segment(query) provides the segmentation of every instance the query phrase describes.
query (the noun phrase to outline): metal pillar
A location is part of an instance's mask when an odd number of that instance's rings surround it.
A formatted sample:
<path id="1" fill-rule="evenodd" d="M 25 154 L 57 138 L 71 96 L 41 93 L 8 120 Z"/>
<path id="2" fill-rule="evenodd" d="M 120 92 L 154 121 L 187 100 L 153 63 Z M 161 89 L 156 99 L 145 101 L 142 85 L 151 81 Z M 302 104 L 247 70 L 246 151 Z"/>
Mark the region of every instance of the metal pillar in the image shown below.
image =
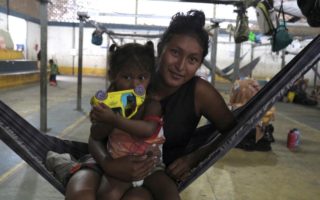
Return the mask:
<path id="1" fill-rule="evenodd" d="M 138 0 L 136 0 L 135 5 L 135 13 L 134 24 L 137 25 L 138 15 Z M 136 43 L 136 39 L 132 40 L 135 42 L 133 43 Z M 137 32 L 134 32 L 134 36 L 136 33 Z"/>
<path id="2" fill-rule="evenodd" d="M 241 43 L 235 43 L 235 50 L 234 65 L 234 71 L 233 82 L 234 82 L 240 78 L 240 69 L 239 71 L 240 65 L 240 55 L 241 47 Z"/>
<path id="3" fill-rule="evenodd" d="M 83 59 L 83 35 L 84 21 L 90 17 L 85 13 L 79 12 L 78 13 L 78 19 L 80 20 L 79 27 L 79 38 L 78 57 L 78 75 L 77 94 L 77 105 L 76 110 L 80 111 L 82 110 L 81 106 L 82 94 L 82 77 Z"/>
<path id="4" fill-rule="evenodd" d="M 217 46 L 218 42 L 219 26 L 219 22 L 214 22 L 213 26 L 214 30 L 214 32 L 212 36 L 211 49 L 211 63 L 212 67 L 211 74 L 211 84 L 214 85 L 215 85 L 215 75 L 217 59 Z"/>
<path id="5" fill-rule="evenodd" d="M 313 67 L 314 73 L 314 88 L 315 92 L 317 88 L 317 79 L 319 74 L 318 70 L 319 66 L 319 62 Z"/>
<path id="6" fill-rule="evenodd" d="M 7 11 L 6 14 L 7 15 L 6 18 L 7 18 L 6 21 L 7 30 L 9 33 L 9 23 L 10 9 L 10 1 L 8 0 L 6 0 Z"/>
<path id="7" fill-rule="evenodd" d="M 281 53 L 281 69 L 284 68 L 285 64 L 285 53 L 286 55 L 285 50 L 282 50 Z"/>
<path id="8" fill-rule="evenodd" d="M 41 52 L 40 71 L 40 129 L 43 133 L 47 131 L 47 27 L 48 23 L 47 14 L 48 16 L 47 9 L 47 5 L 48 1 L 46 0 L 41 0 L 40 3 L 40 23 L 41 29 L 40 27 L 41 33 L 41 37 L 40 48 Z"/>
<path id="9" fill-rule="evenodd" d="M 250 60 L 252 63 L 254 56 L 254 52 L 255 44 L 253 43 L 251 43 L 251 51 Z M 252 72 L 251 70 L 249 77 L 250 76 L 251 79 L 252 77 Z"/>
<path id="10" fill-rule="evenodd" d="M 75 46 L 76 42 L 75 41 L 76 34 L 75 33 L 75 25 L 73 25 L 72 30 L 72 49 L 75 50 L 76 47 Z M 75 51 L 73 51 L 72 52 L 72 76 L 74 76 L 75 72 L 75 55 L 76 55 Z"/>
<path id="11" fill-rule="evenodd" d="M 110 38 L 107 34 L 107 41 L 106 50 L 107 48 L 106 57 L 106 77 L 105 79 L 106 83 L 105 88 L 107 91 L 109 84 L 109 77 L 108 73 L 109 63 L 109 54 L 110 42 Z"/>

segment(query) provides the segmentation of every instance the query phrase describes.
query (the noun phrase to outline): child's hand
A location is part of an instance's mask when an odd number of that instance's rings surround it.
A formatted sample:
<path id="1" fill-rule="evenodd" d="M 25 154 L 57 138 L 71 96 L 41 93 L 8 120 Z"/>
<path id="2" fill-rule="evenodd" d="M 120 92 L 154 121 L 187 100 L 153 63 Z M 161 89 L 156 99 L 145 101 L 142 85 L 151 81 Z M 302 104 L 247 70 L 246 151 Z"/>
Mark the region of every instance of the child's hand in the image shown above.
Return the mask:
<path id="1" fill-rule="evenodd" d="M 116 115 L 109 107 L 102 103 L 101 104 L 94 106 L 93 107 L 91 113 L 91 119 L 97 122 L 112 123 L 114 122 Z"/>

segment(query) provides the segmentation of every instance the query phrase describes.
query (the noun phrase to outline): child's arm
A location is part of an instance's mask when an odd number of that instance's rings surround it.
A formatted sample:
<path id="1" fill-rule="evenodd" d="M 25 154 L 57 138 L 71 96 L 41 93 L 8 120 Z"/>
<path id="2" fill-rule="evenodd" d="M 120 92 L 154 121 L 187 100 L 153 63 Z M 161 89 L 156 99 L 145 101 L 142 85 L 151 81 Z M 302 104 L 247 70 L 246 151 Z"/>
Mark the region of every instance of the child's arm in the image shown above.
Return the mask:
<path id="1" fill-rule="evenodd" d="M 147 99 L 144 104 L 145 107 L 142 115 L 141 119 L 128 119 L 123 117 L 118 114 L 115 114 L 110 108 L 106 108 L 101 106 L 95 106 L 93 109 L 94 117 L 96 121 L 109 124 L 112 124 L 114 128 L 117 128 L 129 133 L 133 136 L 137 137 L 146 138 L 150 136 L 157 130 L 159 126 L 159 122 L 152 120 L 143 120 L 144 116 L 156 116 L 161 117 L 161 106 L 159 102 L 154 100 Z"/>
<path id="2" fill-rule="evenodd" d="M 103 140 L 107 138 L 114 128 L 111 124 L 104 123 L 100 122 L 97 122 L 94 118 L 94 112 L 93 109 L 90 113 L 90 117 L 92 124 L 90 130 L 91 134 L 90 136 L 95 140 Z"/>

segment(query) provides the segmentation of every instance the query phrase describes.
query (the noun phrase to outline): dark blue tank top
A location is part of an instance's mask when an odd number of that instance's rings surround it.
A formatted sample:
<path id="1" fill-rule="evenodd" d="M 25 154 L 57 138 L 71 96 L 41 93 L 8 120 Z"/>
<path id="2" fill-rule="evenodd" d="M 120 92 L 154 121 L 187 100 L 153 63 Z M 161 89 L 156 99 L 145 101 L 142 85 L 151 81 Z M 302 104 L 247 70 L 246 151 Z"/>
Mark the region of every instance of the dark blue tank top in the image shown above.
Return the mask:
<path id="1" fill-rule="evenodd" d="M 164 128 L 164 133 L 166 140 L 163 146 L 163 160 L 166 165 L 168 165 L 176 159 L 180 157 L 186 153 L 185 150 L 189 142 L 191 137 L 192 137 L 199 122 L 200 118 L 195 111 L 195 86 L 198 79 L 201 79 L 198 77 L 194 77 L 189 81 L 182 86 L 178 91 L 171 95 L 161 100 L 161 105 L 163 110 Z"/>

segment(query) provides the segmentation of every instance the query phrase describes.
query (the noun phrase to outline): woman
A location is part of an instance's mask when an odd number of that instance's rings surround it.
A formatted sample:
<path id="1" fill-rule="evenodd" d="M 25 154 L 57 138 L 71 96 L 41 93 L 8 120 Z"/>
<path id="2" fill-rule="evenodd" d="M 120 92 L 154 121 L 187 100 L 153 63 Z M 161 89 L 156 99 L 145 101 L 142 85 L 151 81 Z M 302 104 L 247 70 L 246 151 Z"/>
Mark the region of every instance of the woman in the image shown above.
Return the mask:
<path id="1" fill-rule="evenodd" d="M 208 34 L 204 28 L 205 20 L 205 16 L 202 11 L 190 10 L 186 15 L 182 13 L 177 13 L 172 19 L 169 26 L 160 39 L 158 46 L 157 74 L 150 92 L 154 98 L 160 101 L 163 110 L 164 130 L 166 141 L 163 146 L 163 160 L 167 167 L 166 172 L 170 177 L 176 181 L 184 180 L 189 174 L 190 170 L 206 157 L 213 147 L 209 145 L 195 149 L 189 148 L 189 143 L 193 137 L 197 137 L 199 133 L 195 130 L 199 121 L 202 116 L 206 117 L 216 129 L 223 133 L 232 128 L 235 123 L 235 119 L 221 96 L 211 84 L 195 75 L 208 52 Z M 104 149 L 104 144 L 98 142 L 90 137 L 89 142 L 90 152 L 102 168 L 105 174 L 126 181 L 133 181 L 142 179 L 148 175 L 153 169 L 156 158 L 155 156 L 128 156 L 117 159 L 110 159 Z M 66 199 L 84 199 L 94 193 L 92 184 L 100 184 L 90 180 L 86 174 L 95 172 L 83 169 L 76 173 L 71 179 L 67 187 Z M 151 195 L 147 188 L 143 187 L 130 188 L 121 199 L 162 199 L 160 194 Z M 91 132 L 101 131 L 100 127 L 96 127 L 92 126 Z"/>

